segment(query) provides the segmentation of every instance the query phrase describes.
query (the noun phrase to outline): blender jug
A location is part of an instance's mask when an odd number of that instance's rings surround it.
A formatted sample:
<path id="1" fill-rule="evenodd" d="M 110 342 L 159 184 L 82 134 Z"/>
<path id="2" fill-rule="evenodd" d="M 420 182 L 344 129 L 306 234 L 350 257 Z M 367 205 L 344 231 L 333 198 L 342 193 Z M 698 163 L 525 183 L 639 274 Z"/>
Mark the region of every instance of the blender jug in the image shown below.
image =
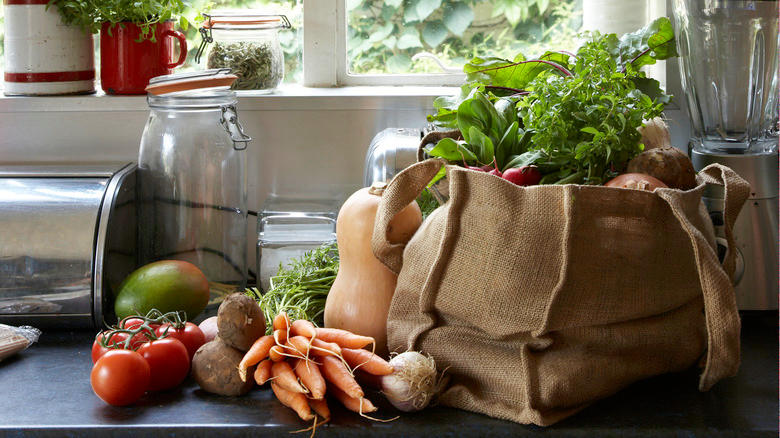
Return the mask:
<path id="1" fill-rule="evenodd" d="M 734 225 L 735 248 L 727 248 L 723 234 L 723 192 L 716 187 L 708 187 L 703 198 L 718 234 L 719 253 L 736 251 L 736 270 L 734 279 L 737 302 L 741 310 L 766 310 L 778 308 L 778 42 L 778 0 L 745 1 L 737 0 L 673 0 L 675 32 L 679 55 L 680 74 L 691 125 L 690 153 L 695 169 L 699 170 L 714 162 L 730 167 L 751 184 L 750 195 Z"/>
<path id="2" fill-rule="evenodd" d="M 696 149 L 704 152 L 732 154 L 777 152 L 778 84 L 778 1 L 690 0 L 674 0 L 676 38 L 679 49 L 682 85 L 685 90 L 692 131 L 692 144 Z"/>

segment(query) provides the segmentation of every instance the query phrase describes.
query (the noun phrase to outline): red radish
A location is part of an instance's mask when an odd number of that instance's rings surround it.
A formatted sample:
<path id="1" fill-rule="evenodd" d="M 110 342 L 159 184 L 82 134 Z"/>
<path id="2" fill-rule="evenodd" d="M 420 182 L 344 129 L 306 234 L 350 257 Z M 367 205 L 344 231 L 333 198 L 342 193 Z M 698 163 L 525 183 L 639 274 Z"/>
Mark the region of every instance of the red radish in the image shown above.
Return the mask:
<path id="1" fill-rule="evenodd" d="M 494 169 L 493 165 L 492 164 L 488 164 L 480 167 L 479 169 L 484 172 L 489 172 L 489 171 Z"/>
<path id="2" fill-rule="evenodd" d="M 501 171 L 497 169 L 494 169 L 487 173 L 493 175 L 500 177 L 504 177 L 503 176 Z"/>
<path id="3" fill-rule="evenodd" d="M 535 185 L 539 183 L 542 177 L 542 174 L 536 166 L 524 166 L 519 168 L 511 168 L 504 172 L 503 178 L 519 186 L 524 186 Z"/>
<path id="4" fill-rule="evenodd" d="M 487 172 L 482 167 L 474 166 L 468 166 L 467 164 L 466 168 L 477 171 L 482 172 Z"/>

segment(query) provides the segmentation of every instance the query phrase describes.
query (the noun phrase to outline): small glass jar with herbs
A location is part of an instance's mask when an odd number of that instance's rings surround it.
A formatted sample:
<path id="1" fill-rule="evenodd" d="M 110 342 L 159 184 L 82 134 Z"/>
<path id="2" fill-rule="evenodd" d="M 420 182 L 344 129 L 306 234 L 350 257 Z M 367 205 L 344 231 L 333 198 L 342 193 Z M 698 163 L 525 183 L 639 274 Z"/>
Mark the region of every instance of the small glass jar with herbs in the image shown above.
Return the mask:
<path id="1" fill-rule="evenodd" d="M 238 78 L 231 88 L 237 90 L 250 90 L 270 92 L 282 82 L 284 75 L 284 57 L 278 35 L 279 30 L 292 28 L 286 15 L 234 13 L 222 12 L 224 13 L 201 14 L 206 18 L 200 30 L 202 41 L 195 60 L 199 63 L 205 52 L 206 69 L 229 68 Z"/>

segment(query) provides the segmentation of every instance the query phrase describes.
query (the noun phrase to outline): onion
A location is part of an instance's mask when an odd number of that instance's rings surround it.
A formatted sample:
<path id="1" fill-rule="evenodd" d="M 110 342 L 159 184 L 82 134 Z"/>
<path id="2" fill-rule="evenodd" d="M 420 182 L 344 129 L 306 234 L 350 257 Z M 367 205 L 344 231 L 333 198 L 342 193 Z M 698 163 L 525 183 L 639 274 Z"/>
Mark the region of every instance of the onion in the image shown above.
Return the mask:
<path id="1" fill-rule="evenodd" d="M 444 386 L 444 381 L 437 376 L 436 366 L 433 358 L 414 351 L 408 351 L 392 358 L 389 363 L 393 366 L 394 372 L 381 378 L 381 388 L 388 401 L 397 409 L 404 412 L 415 412 L 425 408 Z"/>

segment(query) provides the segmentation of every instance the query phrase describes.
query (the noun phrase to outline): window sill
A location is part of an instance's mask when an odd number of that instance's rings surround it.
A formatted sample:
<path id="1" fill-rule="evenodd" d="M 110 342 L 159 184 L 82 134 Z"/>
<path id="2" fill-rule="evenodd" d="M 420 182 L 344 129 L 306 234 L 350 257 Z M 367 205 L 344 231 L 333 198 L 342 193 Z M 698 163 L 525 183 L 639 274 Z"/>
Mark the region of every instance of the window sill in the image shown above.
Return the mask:
<path id="1" fill-rule="evenodd" d="M 396 86 L 361 86 L 334 88 L 313 88 L 290 85 L 281 87 L 269 95 L 250 91 L 238 91 L 239 109 L 247 111 L 308 110 L 353 110 L 357 109 L 376 110 L 408 110 L 432 107 L 433 100 L 436 96 L 457 94 L 460 87 Z M 20 97 L 6 96 L 0 97 L 0 113 L 31 112 L 96 112 L 119 111 L 148 111 L 146 97 L 142 95 L 134 96 L 110 96 L 100 92 L 92 95 L 32 97 Z"/>

